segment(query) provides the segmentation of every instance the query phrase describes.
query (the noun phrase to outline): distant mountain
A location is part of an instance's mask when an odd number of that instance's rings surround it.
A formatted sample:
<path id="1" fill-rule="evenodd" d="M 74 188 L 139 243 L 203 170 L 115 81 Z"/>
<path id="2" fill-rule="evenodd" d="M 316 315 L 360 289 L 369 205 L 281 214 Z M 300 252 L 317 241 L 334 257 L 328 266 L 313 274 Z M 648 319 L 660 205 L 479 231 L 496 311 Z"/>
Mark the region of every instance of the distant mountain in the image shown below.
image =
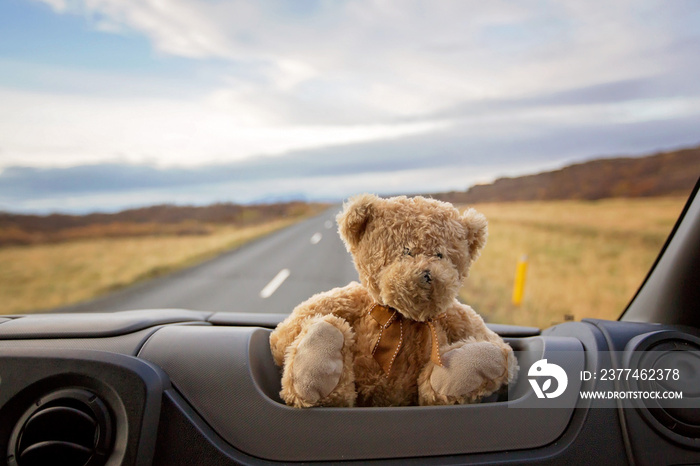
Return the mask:
<path id="1" fill-rule="evenodd" d="M 513 178 L 501 178 L 490 184 L 476 185 L 463 192 L 434 193 L 435 198 L 455 203 L 465 203 L 576 199 L 581 200 L 595 200 L 614 197 L 645 197 L 675 195 L 688 195 L 700 176 L 700 147 L 660 153 L 643 157 L 628 157 L 600 159 L 568 166 L 559 170 Z"/>
<path id="2" fill-rule="evenodd" d="M 250 205 L 241 205 L 229 203 L 221 203 L 205 206 L 158 205 L 126 210 L 116 213 L 95 213 L 84 215 L 53 214 L 47 215 L 29 215 L 0 212 L 0 246 L 15 244 L 32 244 L 95 237 L 120 237 L 124 236 L 206 234 L 210 232 L 212 224 L 225 224 L 239 226 L 249 226 L 285 218 L 301 217 L 319 212 L 328 206 L 324 204 L 295 201 L 282 203 Z"/>

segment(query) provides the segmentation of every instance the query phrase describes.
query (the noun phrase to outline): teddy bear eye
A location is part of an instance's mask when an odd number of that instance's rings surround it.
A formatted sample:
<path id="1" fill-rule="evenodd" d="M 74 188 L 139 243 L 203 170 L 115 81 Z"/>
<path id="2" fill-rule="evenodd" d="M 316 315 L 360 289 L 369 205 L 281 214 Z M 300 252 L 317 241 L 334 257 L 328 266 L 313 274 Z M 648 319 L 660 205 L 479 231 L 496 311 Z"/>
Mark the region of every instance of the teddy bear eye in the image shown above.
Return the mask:
<path id="1" fill-rule="evenodd" d="M 403 253 L 404 255 L 413 256 L 412 252 L 408 247 L 404 247 Z"/>
<path id="2" fill-rule="evenodd" d="M 438 252 L 437 254 L 436 252 L 436 257 L 440 259 L 443 259 L 444 257 L 444 255 L 442 253 Z"/>

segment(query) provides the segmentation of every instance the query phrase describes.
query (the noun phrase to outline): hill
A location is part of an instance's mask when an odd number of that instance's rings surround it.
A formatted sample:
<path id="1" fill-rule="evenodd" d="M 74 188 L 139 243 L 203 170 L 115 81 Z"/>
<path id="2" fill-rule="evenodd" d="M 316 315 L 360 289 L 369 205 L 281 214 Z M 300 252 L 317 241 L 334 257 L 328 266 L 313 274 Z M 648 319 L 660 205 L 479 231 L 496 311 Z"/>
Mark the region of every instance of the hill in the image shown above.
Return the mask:
<path id="1" fill-rule="evenodd" d="M 597 200 L 607 198 L 626 198 L 680 195 L 688 195 L 700 176 L 700 147 L 660 153 L 642 157 L 627 157 L 600 159 L 572 165 L 553 171 L 514 178 L 500 178 L 490 184 L 473 186 L 465 192 L 452 192 L 433 194 L 435 198 L 455 203 L 465 203 L 552 200 Z"/>
<path id="2" fill-rule="evenodd" d="M 126 210 L 116 213 L 95 213 L 84 215 L 53 214 L 47 215 L 30 215 L 0 212 L 0 245 L 45 243 L 96 237 L 116 237 L 158 235 L 202 235 L 211 233 L 213 225 L 232 225 L 238 227 L 257 225 L 284 218 L 297 218 L 318 212 L 326 206 L 319 204 L 311 204 L 303 202 L 252 205 L 241 205 L 229 203 L 220 203 L 207 206 L 191 206 L 159 205 Z"/>

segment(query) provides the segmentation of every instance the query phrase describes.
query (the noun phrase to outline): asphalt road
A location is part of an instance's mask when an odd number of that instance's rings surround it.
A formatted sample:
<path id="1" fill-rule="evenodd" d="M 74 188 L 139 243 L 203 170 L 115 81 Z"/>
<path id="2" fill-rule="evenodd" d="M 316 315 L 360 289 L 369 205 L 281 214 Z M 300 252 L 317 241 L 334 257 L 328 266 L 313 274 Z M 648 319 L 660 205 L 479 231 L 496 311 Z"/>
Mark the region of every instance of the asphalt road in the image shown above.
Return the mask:
<path id="1" fill-rule="evenodd" d="M 346 284 L 358 278 L 351 259 L 338 235 L 334 216 L 341 208 L 337 206 L 314 218 L 304 221 L 260 239 L 199 265 L 125 289 L 95 300 L 57 309 L 60 312 L 104 312 L 128 310 L 174 308 L 209 311 L 238 312 L 288 313 L 299 303 L 316 293 Z"/>

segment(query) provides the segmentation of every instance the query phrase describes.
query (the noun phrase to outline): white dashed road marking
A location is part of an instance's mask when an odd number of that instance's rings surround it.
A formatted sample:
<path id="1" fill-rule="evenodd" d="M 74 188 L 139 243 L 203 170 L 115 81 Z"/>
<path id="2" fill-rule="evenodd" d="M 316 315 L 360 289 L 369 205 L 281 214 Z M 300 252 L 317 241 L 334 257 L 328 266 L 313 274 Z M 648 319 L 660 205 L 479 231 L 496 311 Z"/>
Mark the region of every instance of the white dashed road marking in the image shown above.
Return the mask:
<path id="1" fill-rule="evenodd" d="M 310 243 L 313 244 L 317 244 L 322 238 L 322 234 L 318 232 L 317 231 L 310 239 Z"/>
<path id="2" fill-rule="evenodd" d="M 324 225 L 326 229 L 331 229 L 333 226 L 333 222 L 330 220 L 326 220 L 328 221 L 325 221 Z"/>
<path id="3" fill-rule="evenodd" d="M 282 269 L 259 293 L 260 297 L 267 298 L 271 296 L 277 289 L 290 275 L 290 269 Z"/>

